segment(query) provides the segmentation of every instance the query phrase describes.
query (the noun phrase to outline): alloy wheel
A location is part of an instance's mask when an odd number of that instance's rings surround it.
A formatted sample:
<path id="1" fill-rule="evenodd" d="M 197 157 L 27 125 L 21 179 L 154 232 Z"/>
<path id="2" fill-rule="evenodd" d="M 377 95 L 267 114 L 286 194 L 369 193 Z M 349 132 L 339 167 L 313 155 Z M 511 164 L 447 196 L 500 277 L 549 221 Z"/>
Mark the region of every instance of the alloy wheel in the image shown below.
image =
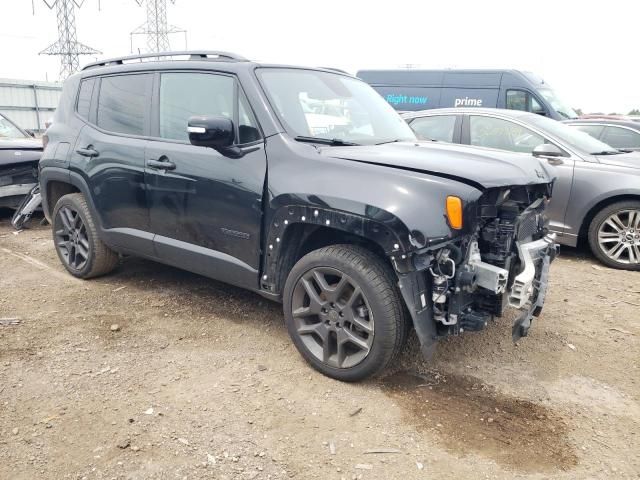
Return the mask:
<path id="1" fill-rule="evenodd" d="M 598 229 L 597 236 L 598 243 L 602 251 L 607 257 L 616 262 L 624 264 L 640 264 L 640 210 L 632 209 L 621 210 L 610 215 L 602 222 Z"/>
<path id="2" fill-rule="evenodd" d="M 81 270 L 86 264 L 89 258 L 90 252 L 90 245 L 86 228 L 79 213 L 75 210 L 67 206 L 60 208 L 56 217 L 55 232 L 55 239 L 56 245 L 63 259 L 67 265 L 76 270 Z"/>
<path id="3" fill-rule="evenodd" d="M 350 368 L 362 362 L 368 355 L 372 347 L 374 335 L 374 320 L 369 304 L 360 286 L 350 277 L 337 269 L 328 267 L 318 267 L 310 269 L 299 279 L 294 289 L 292 299 L 292 313 L 296 333 L 311 354 L 328 366 L 336 368 Z"/>

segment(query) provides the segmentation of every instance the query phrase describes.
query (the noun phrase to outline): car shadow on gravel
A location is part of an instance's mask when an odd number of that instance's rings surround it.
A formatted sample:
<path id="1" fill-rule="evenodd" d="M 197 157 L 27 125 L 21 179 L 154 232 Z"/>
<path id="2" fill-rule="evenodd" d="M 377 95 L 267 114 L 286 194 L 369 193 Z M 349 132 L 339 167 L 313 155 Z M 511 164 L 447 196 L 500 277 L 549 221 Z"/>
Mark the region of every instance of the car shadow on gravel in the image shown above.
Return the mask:
<path id="1" fill-rule="evenodd" d="M 126 293 L 129 289 L 146 297 L 146 304 L 168 314 L 185 314 L 191 316 L 218 317 L 238 323 L 277 323 L 283 320 L 281 305 L 265 298 L 256 293 L 183 270 L 155 262 L 133 257 L 125 258 L 121 265 L 110 275 L 94 280 L 98 282 L 113 285 L 115 290 L 126 287 L 119 292 Z"/>
<path id="2" fill-rule="evenodd" d="M 406 371 L 401 371 L 384 378 L 380 383 L 381 389 L 401 406 L 409 423 L 432 435 L 456 456 L 474 452 L 486 456 L 507 467 L 526 472 L 546 472 L 556 470 L 568 470 L 577 464 L 577 459 L 568 437 L 569 427 L 561 417 L 545 406 L 502 394 L 490 386 L 473 377 L 460 375 L 432 373 L 422 374 Z"/>

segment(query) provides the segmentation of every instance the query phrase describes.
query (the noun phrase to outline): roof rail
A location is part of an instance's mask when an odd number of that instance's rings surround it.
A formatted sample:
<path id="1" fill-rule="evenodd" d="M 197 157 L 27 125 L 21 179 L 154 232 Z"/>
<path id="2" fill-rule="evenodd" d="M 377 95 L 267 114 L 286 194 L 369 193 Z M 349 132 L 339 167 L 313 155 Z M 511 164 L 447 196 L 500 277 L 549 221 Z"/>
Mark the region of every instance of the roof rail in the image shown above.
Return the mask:
<path id="1" fill-rule="evenodd" d="M 166 57 L 189 57 L 185 60 L 205 60 L 209 59 L 216 60 L 228 60 L 242 62 L 249 61 L 246 58 L 229 52 L 219 51 L 170 51 L 166 52 L 149 53 L 125 56 L 101 60 L 87 64 L 81 70 L 86 70 L 92 68 L 105 66 L 120 65 L 137 61 L 141 62 L 145 61 L 161 61 Z"/>

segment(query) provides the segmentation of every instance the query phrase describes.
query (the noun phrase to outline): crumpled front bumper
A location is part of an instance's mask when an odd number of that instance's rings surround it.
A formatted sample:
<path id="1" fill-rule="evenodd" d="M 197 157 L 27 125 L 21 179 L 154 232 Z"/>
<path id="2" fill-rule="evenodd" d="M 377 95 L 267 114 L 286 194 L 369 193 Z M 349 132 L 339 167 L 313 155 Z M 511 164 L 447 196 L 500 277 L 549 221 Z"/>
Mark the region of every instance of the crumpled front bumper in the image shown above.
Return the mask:
<path id="1" fill-rule="evenodd" d="M 522 270 L 514 279 L 508 298 L 509 305 L 520 310 L 521 314 L 515 319 L 512 331 L 513 340 L 516 341 L 520 338 L 527 335 L 533 318 L 539 316 L 545 301 L 548 284 L 549 271 L 550 265 L 557 255 L 558 246 L 555 242 L 555 234 L 549 234 L 544 237 L 535 241 L 517 244 Z"/>

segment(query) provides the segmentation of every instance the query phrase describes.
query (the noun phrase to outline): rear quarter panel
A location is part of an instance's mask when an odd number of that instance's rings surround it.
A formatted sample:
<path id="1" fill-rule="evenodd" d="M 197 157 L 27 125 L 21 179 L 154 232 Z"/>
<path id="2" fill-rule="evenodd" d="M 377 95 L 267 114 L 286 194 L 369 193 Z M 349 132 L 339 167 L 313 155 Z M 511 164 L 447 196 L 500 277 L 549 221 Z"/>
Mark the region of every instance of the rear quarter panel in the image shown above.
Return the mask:
<path id="1" fill-rule="evenodd" d="M 574 171 L 574 182 L 566 214 L 567 234 L 577 237 L 588 213 L 601 202 L 613 197 L 625 195 L 634 195 L 640 198 L 640 169 L 602 164 L 593 162 L 577 162 Z"/>

